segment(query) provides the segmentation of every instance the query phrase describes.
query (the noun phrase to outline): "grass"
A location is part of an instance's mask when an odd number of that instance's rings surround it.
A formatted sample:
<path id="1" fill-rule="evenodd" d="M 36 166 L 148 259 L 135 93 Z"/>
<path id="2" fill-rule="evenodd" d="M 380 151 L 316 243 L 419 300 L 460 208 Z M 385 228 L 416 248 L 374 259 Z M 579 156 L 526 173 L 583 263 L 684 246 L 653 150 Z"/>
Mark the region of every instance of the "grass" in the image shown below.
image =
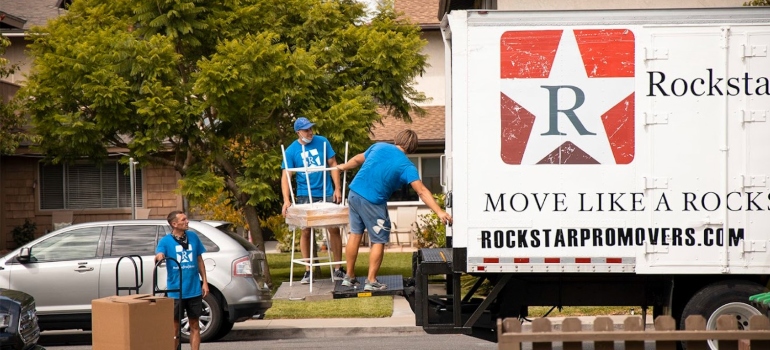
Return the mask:
<path id="1" fill-rule="evenodd" d="M 530 306 L 528 309 L 529 317 L 541 317 L 548 313 L 548 316 L 558 317 L 577 316 L 595 316 L 618 315 L 642 315 L 641 307 L 600 306 L 563 307 L 561 311 L 554 309 L 549 313 L 548 312 L 552 307 L 538 306 Z M 648 314 L 651 314 L 652 310 L 648 308 Z"/>
<path id="2" fill-rule="evenodd" d="M 273 305 L 265 314 L 266 319 L 326 318 L 372 318 L 391 317 L 393 310 L 393 296 L 381 296 L 383 297 L 359 298 L 350 298 L 309 302 L 285 300 L 273 300 Z M 398 275 L 411 276 L 411 265 L 412 253 L 386 252 L 378 275 Z M 268 254 L 267 258 L 273 283 L 272 293 L 274 294 L 282 282 L 288 282 L 290 270 L 290 253 L 283 253 L 279 254 Z M 355 272 L 355 276 L 367 276 L 368 266 L 369 253 L 362 252 L 358 255 Z M 299 281 L 302 277 L 304 270 L 301 265 L 296 265 L 294 273 L 294 280 Z M 324 268 L 318 278 L 328 277 L 328 269 Z"/>
<path id="3" fill-rule="evenodd" d="M 274 300 L 273 305 L 265 314 L 266 319 L 333 318 L 379 318 L 390 317 L 393 312 L 393 296 L 381 296 L 379 297 L 334 299 L 328 300 L 307 302 L 303 301 L 279 300 Z"/>

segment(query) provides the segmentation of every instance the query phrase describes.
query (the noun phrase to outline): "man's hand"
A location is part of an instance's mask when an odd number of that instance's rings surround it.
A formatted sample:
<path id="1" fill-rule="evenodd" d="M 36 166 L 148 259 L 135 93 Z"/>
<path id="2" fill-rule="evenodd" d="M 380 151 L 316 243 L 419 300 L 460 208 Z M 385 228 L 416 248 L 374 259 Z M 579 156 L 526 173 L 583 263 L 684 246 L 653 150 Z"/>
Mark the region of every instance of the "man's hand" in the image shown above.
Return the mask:
<path id="1" fill-rule="evenodd" d="M 453 219 L 452 218 L 447 212 L 443 211 L 442 212 L 438 214 L 438 215 L 440 219 L 441 223 L 451 226 L 452 224 Z"/>
<path id="2" fill-rule="evenodd" d="M 340 189 L 335 189 L 333 195 L 333 202 L 337 204 L 340 204 L 342 200 L 341 192 Z"/>
<path id="3" fill-rule="evenodd" d="M 291 206 L 291 202 L 284 202 L 282 209 L 282 215 L 285 216 L 286 216 L 287 212 L 287 209 Z"/>
<path id="4" fill-rule="evenodd" d="M 157 262 L 163 260 L 165 256 L 164 255 L 163 253 L 159 253 L 157 254 L 156 254 L 155 258 L 155 262 Z"/>
<path id="5" fill-rule="evenodd" d="M 209 291 L 209 288 L 208 283 L 203 283 L 202 286 L 202 297 L 204 298 L 208 295 Z"/>

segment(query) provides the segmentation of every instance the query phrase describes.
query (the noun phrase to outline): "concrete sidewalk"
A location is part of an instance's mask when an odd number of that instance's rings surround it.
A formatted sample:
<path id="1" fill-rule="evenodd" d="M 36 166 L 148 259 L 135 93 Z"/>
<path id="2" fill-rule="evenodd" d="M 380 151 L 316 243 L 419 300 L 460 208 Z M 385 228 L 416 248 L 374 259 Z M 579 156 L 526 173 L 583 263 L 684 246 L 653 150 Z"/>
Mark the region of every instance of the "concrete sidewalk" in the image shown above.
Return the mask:
<path id="1" fill-rule="evenodd" d="M 407 301 L 402 296 L 394 296 L 393 316 L 385 318 L 341 318 L 307 319 L 250 320 L 236 324 L 233 329 L 224 339 L 229 340 L 255 339 L 323 338 L 328 337 L 361 336 L 396 335 L 407 335 L 424 334 L 423 328 L 415 326 L 415 318 Z M 312 302 L 298 301 L 308 303 L 311 308 Z"/>
<path id="2" fill-rule="evenodd" d="M 394 296 L 393 315 L 387 318 L 346 318 L 308 319 L 250 320 L 236 324 L 233 329 L 223 340 L 285 339 L 341 337 L 352 336 L 398 336 L 426 334 L 422 328 L 415 325 L 415 316 L 406 300 L 400 296 Z M 585 330 L 591 330 L 596 316 L 580 316 L 579 318 Z M 633 315 L 621 315 L 619 316 L 609 316 L 613 321 L 616 330 L 621 330 L 625 319 Z M 555 329 L 559 329 L 565 317 L 548 317 Z M 652 316 L 647 316 L 646 328 L 653 329 Z M 526 321 L 521 329 L 526 332 L 531 331 L 531 323 Z M 310 307 L 312 302 L 308 302 Z"/>

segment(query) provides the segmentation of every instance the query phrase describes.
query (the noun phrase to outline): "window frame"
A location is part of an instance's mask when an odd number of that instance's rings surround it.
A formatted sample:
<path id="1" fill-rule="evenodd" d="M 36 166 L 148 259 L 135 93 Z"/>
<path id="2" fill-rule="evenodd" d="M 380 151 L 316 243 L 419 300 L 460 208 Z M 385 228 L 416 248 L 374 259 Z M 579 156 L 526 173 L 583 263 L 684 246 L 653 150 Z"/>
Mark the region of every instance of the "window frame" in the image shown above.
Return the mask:
<path id="1" fill-rule="evenodd" d="M 424 172 L 422 158 L 433 158 L 439 160 L 439 181 L 441 185 L 441 194 L 446 190 L 444 178 L 444 172 L 440 169 L 443 165 L 443 161 L 442 159 L 445 155 L 445 153 L 413 153 L 405 155 L 411 160 L 417 159 L 416 165 L 420 179 L 423 180 L 423 170 Z M 426 204 L 419 198 L 415 201 L 394 201 L 388 200 L 387 205 L 390 207 L 424 205 Z M 404 186 L 410 186 L 409 184 Z"/>

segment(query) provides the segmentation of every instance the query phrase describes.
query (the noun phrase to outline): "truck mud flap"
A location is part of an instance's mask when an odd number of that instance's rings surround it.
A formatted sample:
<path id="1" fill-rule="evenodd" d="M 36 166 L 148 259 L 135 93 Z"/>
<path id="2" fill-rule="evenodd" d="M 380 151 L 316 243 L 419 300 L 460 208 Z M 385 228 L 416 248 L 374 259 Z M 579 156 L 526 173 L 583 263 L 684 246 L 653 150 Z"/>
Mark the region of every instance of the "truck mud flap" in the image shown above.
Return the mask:
<path id="1" fill-rule="evenodd" d="M 354 287 L 343 286 L 341 281 L 335 281 L 335 285 L 333 293 L 333 299 L 366 297 L 396 295 L 404 295 L 404 278 L 400 275 L 387 275 L 385 276 L 378 276 L 377 280 L 387 286 L 387 289 L 374 291 L 364 291 L 365 277 L 357 277 L 359 284 Z"/>

